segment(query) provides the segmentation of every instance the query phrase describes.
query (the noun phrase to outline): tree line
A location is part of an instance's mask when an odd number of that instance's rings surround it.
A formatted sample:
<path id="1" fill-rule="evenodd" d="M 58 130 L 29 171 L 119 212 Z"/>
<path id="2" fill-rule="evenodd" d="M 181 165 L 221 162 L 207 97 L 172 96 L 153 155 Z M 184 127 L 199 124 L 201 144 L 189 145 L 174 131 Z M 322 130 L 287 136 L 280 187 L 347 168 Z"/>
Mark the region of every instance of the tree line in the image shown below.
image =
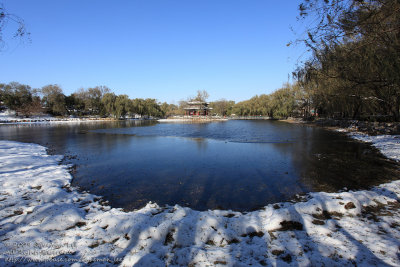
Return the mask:
<path id="1" fill-rule="evenodd" d="M 126 95 L 115 95 L 107 86 L 98 86 L 86 89 L 82 88 L 67 96 L 59 85 L 53 84 L 47 85 L 39 89 L 34 89 L 27 85 L 16 82 L 7 83 L 0 83 L 0 100 L 3 106 L 16 111 L 17 115 L 28 116 L 42 113 L 46 113 L 57 116 L 95 116 L 121 118 L 138 115 L 142 116 L 163 117 L 171 114 L 175 110 L 179 108 L 175 105 L 166 103 L 159 103 L 154 99 L 143 99 L 139 98 L 131 99 Z"/>
<path id="2" fill-rule="evenodd" d="M 302 117 L 310 116 L 312 112 L 311 107 L 309 104 L 311 100 L 302 86 L 298 83 L 286 83 L 279 89 L 270 94 L 257 95 L 246 101 L 239 102 L 233 106 L 232 112 L 239 116 L 267 116 L 273 118 Z"/>
<path id="3" fill-rule="evenodd" d="M 46 85 L 39 89 L 34 89 L 27 85 L 16 82 L 12 82 L 7 84 L 0 83 L 0 100 L 3 106 L 16 111 L 18 116 L 30 116 L 42 113 L 47 113 L 56 116 L 89 116 L 112 117 L 118 119 L 127 117 L 132 117 L 136 115 L 152 117 L 165 117 L 185 114 L 185 109 L 188 101 L 206 101 L 209 94 L 205 91 L 198 91 L 197 96 L 189 98 L 187 101 L 180 101 L 178 105 L 157 102 L 155 99 L 143 99 L 139 98 L 131 99 L 126 95 L 117 95 L 105 86 L 98 86 L 90 88 L 81 88 L 68 96 L 64 94 L 62 88 L 58 85 L 54 84 Z M 210 102 L 209 105 L 212 109 L 210 115 L 225 116 L 237 115 L 240 116 L 257 116 L 259 115 L 280 118 L 292 116 L 300 114 L 308 100 L 305 96 L 304 92 L 298 84 L 293 85 L 287 84 L 280 89 L 269 95 L 264 95 L 256 96 L 248 100 L 237 103 L 234 101 L 223 99 Z"/>
<path id="4" fill-rule="evenodd" d="M 295 80 L 294 84 L 287 84 L 272 94 L 256 96 L 248 100 L 237 103 L 232 112 L 242 116 L 255 116 L 260 115 L 274 117 L 302 116 L 309 119 L 317 115 L 322 117 L 386 121 L 400 121 L 400 0 L 304 0 L 299 6 L 299 20 L 307 24 L 305 38 L 299 38 L 296 42 L 303 42 L 312 54 L 304 63 L 300 64 L 293 73 Z"/>

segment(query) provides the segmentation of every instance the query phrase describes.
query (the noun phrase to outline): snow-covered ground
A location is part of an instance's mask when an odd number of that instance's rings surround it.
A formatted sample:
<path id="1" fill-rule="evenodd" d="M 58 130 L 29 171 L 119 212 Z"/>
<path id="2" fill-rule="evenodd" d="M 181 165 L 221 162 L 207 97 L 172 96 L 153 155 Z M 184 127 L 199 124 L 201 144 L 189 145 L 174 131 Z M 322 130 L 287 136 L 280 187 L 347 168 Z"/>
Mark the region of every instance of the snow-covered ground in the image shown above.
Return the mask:
<path id="1" fill-rule="evenodd" d="M 367 190 L 336 193 L 311 193 L 302 202 L 273 204 L 255 212 L 244 213 L 216 210 L 202 212 L 178 206 L 160 207 L 152 203 L 137 211 L 125 212 L 120 209 L 107 207 L 99 198 L 88 193 L 79 193 L 69 185 L 71 178 L 67 166 L 58 165 L 62 157 L 47 155 L 46 148 L 39 145 L 5 141 L 0 141 L 0 265 L 37 265 L 45 262 L 49 265 L 71 265 L 78 266 L 90 263 L 94 266 L 120 264 L 124 266 L 249 266 L 310 266 L 400 266 L 400 260 L 400 181 L 395 181 Z M 352 135 L 356 138 L 372 143 L 390 158 L 398 160 L 400 156 L 400 144 L 397 136 L 378 136 Z"/>

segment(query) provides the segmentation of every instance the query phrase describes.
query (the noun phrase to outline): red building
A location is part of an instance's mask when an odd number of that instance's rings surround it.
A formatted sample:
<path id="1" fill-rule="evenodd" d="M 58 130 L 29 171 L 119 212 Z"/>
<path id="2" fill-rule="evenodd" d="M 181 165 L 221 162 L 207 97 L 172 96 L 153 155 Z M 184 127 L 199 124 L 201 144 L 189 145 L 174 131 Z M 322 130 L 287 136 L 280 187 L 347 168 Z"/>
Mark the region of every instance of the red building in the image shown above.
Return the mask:
<path id="1" fill-rule="evenodd" d="M 192 116 L 207 116 L 209 115 L 209 111 L 213 109 L 209 107 L 208 108 L 209 103 L 200 101 L 189 101 L 191 102 L 187 102 L 187 107 L 183 109 L 185 109 L 185 115 Z"/>

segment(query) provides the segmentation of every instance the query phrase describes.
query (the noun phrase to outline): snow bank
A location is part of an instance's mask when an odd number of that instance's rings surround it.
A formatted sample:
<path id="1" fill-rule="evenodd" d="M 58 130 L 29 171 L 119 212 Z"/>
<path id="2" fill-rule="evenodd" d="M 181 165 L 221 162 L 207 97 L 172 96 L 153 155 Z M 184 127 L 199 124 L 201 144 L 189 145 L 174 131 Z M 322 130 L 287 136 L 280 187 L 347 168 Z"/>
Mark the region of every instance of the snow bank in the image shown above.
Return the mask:
<path id="1" fill-rule="evenodd" d="M 398 161 L 400 160 L 400 136 L 396 135 L 388 135 L 370 136 L 365 134 L 357 133 L 349 133 L 349 135 L 356 139 L 361 141 L 366 142 L 372 143 L 372 145 L 380 150 L 382 154 L 386 156 L 388 158 Z"/>
<path id="2" fill-rule="evenodd" d="M 228 119 L 224 118 L 216 118 L 210 117 L 212 118 L 206 117 L 202 117 L 200 118 L 195 117 L 191 118 L 177 118 L 159 119 L 157 120 L 158 122 L 171 123 L 191 122 L 204 122 L 221 121 L 228 121 Z"/>
<path id="3" fill-rule="evenodd" d="M 49 115 L 36 116 L 28 118 L 22 118 L 18 117 L 15 115 L 15 111 L 7 110 L 6 111 L 0 112 L 0 125 L 3 124 L 44 124 L 53 123 L 51 124 L 58 123 L 73 123 L 86 122 L 109 121 L 113 119 L 102 118 L 98 118 L 94 117 L 90 118 L 61 118 L 53 117 Z"/>
<path id="4" fill-rule="evenodd" d="M 98 197 L 84 192 L 80 193 L 69 185 L 71 178 L 67 166 L 59 165 L 61 157 L 48 155 L 43 146 L 0 140 L 0 265 L 36 265 L 40 263 L 80 266 L 91 262 L 93 266 L 120 264 L 124 266 L 249 266 L 310 266 L 351 266 L 355 264 L 365 266 L 399 266 L 400 226 L 400 181 L 391 182 L 366 191 L 331 193 L 310 193 L 303 202 L 270 204 L 260 210 L 247 213 L 217 210 L 201 212 L 179 206 L 169 207 L 160 207 L 152 203 L 137 211 L 127 212 L 106 206 Z M 375 137 L 357 135 L 358 139 L 371 142 L 389 157 L 398 160 L 400 153 L 397 136 Z"/>

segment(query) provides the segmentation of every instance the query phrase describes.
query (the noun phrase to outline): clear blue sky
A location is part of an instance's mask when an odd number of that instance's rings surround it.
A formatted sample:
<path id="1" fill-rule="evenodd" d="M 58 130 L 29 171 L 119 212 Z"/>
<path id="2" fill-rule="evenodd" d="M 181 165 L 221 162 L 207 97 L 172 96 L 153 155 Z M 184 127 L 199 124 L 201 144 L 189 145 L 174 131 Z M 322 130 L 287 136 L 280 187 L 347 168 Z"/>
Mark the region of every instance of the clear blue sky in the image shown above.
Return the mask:
<path id="1" fill-rule="evenodd" d="M 299 0 L 120 0 L 116 1 L 90 0 L 0 0 L 8 11 L 23 18 L 31 35 L 32 43 L 22 44 L 8 40 L 7 46 L 0 54 L 0 82 L 18 81 L 38 88 L 48 84 L 59 84 L 67 96 L 81 87 L 85 88 L 104 84 L 118 94 L 126 94 L 133 98 L 154 98 L 172 103 L 194 95 L 198 89 L 208 91 L 211 101 L 223 98 L 237 101 L 246 100 L 257 94 L 270 93 L 287 81 L 303 51 L 300 47 L 286 46 L 288 42 L 296 38 L 289 26 L 298 27 L 296 19 Z"/>

